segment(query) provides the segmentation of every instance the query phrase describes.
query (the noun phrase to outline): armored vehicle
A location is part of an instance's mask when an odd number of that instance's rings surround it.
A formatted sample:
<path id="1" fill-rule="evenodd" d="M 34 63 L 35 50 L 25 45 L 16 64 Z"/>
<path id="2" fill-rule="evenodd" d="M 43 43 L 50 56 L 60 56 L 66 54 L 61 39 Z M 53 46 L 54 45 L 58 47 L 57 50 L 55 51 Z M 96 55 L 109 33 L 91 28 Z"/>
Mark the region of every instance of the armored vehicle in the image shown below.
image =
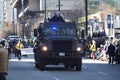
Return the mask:
<path id="1" fill-rule="evenodd" d="M 40 26 L 36 29 L 34 29 L 34 36 L 36 36 L 37 37 L 35 46 L 34 47 L 34 52 L 35 66 L 41 70 L 44 70 L 46 65 L 51 64 L 58 65 L 60 63 L 64 64 L 65 68 L 73 68 L 77 70 L 77 71 L 81 71 L 82 61 L 81 53 L 80 52 L 82 48 L 81 47 L 77 37 L 77 30 L 76 23 L 74 22 L 65 22 L 64 18 L 62 16 L 58 18 L 59 17 L 55 17 L 55 14 L 53 17 L 48 20 L 50 21 L 47 21 L 39 25 Z M 60 12 L 59 14 L 61 14 Z"/>

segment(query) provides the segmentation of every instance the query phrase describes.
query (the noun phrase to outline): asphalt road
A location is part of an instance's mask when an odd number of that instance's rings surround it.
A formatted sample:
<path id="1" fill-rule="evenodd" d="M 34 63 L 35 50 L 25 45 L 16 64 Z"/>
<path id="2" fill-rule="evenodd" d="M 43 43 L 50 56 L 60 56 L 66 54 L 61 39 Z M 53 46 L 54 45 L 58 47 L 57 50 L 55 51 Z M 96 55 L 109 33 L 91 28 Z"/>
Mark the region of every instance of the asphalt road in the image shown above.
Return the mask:
<path id="1" fill-rule="evenodd" d="M 118 66 L 117 64 L 111 65 L 104 61 L 93 60 L 84 58 L 83 59 L 82 71 L 77 71 L 73 69 L 64 70 L 66 69 L 64 69 L 64 65 L 61 64 L 57 66 L 55 65 L 48 65 L 46 66 L 46 70 L 42 71 L 39 71 L 41 70 L 35 68 L 34 63 L 33 54 L 31 54 L 26 57 L 22 57 L 22 60 L 18 61 L 20 60 L 17 60 L 13 55 L 11 60 L 9 60 L 8 69 L 8 75 L 6 76 L 7 80 L 120 80 L 120 63 Z"/>

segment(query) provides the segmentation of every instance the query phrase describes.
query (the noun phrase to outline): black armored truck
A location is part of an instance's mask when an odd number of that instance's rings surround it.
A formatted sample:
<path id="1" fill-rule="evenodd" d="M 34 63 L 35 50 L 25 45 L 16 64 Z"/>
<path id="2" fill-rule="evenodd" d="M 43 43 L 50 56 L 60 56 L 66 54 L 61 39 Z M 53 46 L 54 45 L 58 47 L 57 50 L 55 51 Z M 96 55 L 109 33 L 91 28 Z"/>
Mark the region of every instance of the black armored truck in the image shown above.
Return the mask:
<path id="1" fill-rule="evenodd" d="M 36 42 L 34 46 L 34 51 L 35 67 L 41 69 L 39 70 L 44 70 L 46 65 L 51 64 L 57 65 L 61 63 L 66 67 L 64 68 L 73 68 L 77 70 L 77 71 L 81 71 L 82 65 L 82 58 L 81 53 L 80 53 L 82 49 L 80 44 L 78 40 L 78 31 L 75 22 L 65 22 L 64 20 L 61 12 L 56 12 L 52 17 L 45 22 L 40 24 L 37 29 L 34 29 L 34 35 L 36 38 Z"/>

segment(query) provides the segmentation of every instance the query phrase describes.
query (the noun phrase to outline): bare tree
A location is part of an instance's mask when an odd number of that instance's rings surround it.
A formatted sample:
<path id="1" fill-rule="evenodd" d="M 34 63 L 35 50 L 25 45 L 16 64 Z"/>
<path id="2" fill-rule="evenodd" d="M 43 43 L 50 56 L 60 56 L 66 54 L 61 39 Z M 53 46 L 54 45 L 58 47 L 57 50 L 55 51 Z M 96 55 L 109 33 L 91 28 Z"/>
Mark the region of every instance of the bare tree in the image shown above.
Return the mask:
<path id="1" fill-rule="evenodd" d="M 67 11 L 66 14 L 66 18 L 72 21 L 76 21 L 74 22 L 78 23 L 79 18 L 83 16 L 84 14 L 82 10 L 75 10 L 71 11 Z"/>

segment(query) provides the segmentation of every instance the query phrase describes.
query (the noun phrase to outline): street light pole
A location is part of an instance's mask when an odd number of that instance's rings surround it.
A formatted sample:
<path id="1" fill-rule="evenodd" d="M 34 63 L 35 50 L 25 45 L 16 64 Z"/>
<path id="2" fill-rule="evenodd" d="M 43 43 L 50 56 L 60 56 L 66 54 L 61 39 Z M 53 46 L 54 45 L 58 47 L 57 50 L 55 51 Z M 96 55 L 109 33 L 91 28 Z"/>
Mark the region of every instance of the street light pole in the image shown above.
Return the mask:
<path id="1" fill-rule="evenodd" d="M 44 4 L 45 8 L 45 17 L 44 21 L 46 21 L 46 15 L 47 11 L 46 7 L 47 9 L 46 4 L 46 0 L 45 1 L 45 6 Z"/>
<path id="2" fill-rule="evenodd" d="M 59 0 L 58 5 L 59 9 L 58 9 L 60 12 L 60 0 Z"/>
<path id="3" fill-rule="evenodd" d="M 85 0 L 85 11 L 86 19 L 85 17 L 86 23 L 85 30 L 86 32 L 86 36 L 88 36 L 88 16 L 87 18 L 88 14 L 88 0 Z"/>
<path id="4" fill-rule="evenodd" d="M 24 24 L 24 0 L 22 0 L 22 10 L 23 14 L 22 18 L 23 30 L 23 40 L 24 38 L 25 33 Z"/>
<path id="5" fill-rule="evenodd" d="M 16 35 L 16 30 L 15 25 L 14 14 L 14 8 L 12 8 L 12 14 L 13 18 L 12 16 L 13 20 L 12 25 L 13 25 L 14 31 L 14 35 Z"/>

